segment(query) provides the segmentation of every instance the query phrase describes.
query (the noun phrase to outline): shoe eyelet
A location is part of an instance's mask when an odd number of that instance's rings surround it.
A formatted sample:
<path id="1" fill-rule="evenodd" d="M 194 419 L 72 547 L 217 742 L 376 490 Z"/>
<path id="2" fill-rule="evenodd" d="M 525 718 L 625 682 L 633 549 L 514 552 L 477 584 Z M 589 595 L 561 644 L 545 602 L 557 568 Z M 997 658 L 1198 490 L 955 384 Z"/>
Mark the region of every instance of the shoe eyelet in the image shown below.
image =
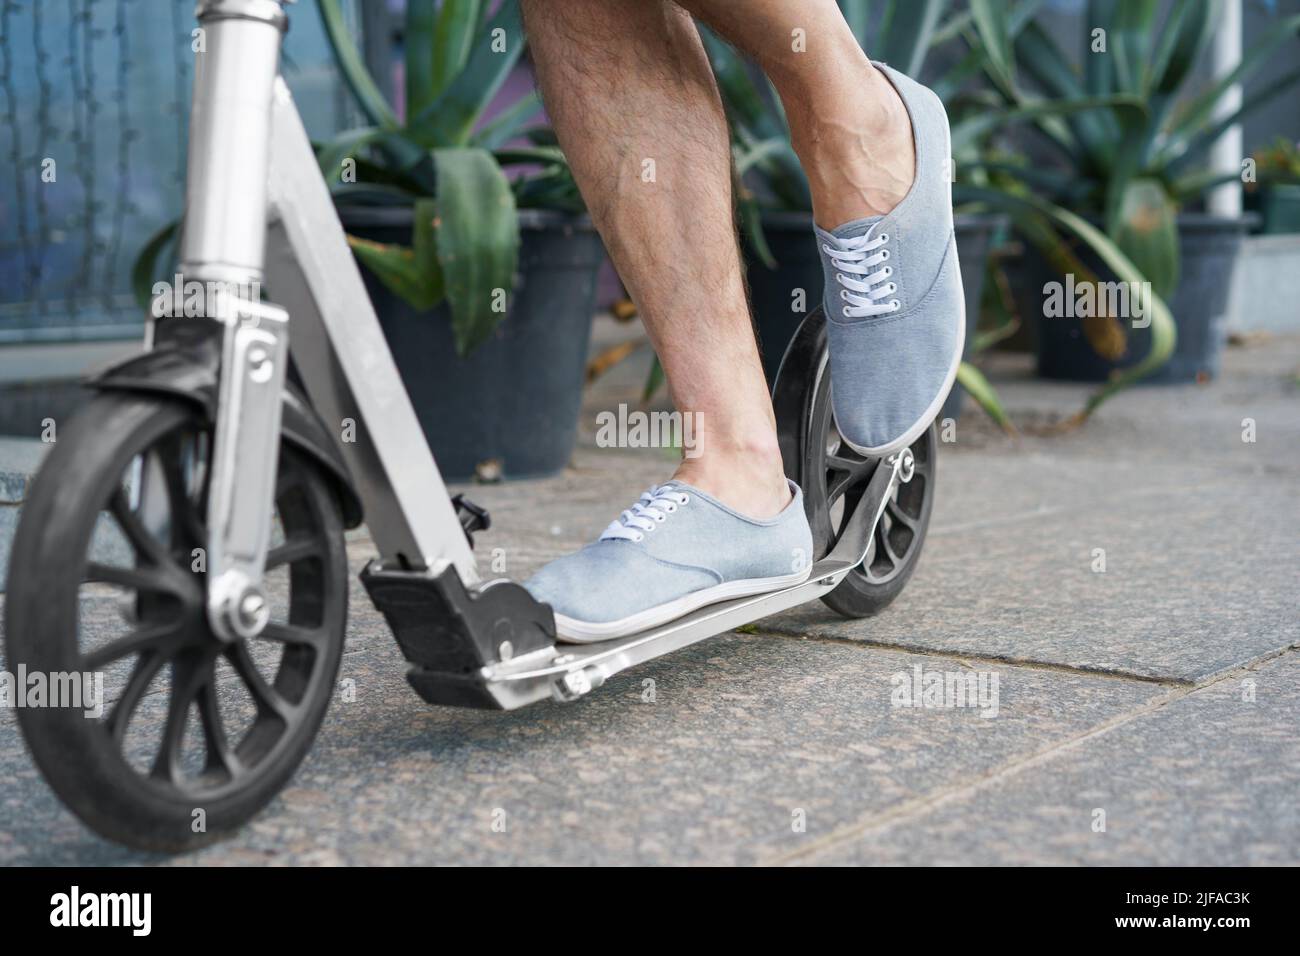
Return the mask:
<path id="1" fill-rule="evenodd" d="M 848 294 L 847 290 L 841 290 L 841 297 L 844 301 L 848 299 Z"/>
<path id="2" fill-rule="evenodd" d="M 879 238 L 881 242 L 888 242 L 889 238 L 888 234 L 884 234 L 882 233 Z"/>
<path id="3" fill-rule="evenodd" d="M 634 541 L 638 543 L 644 540 L 645 534 L 640 532 L 635 539 L 634 537 Z"/>
<path id="4" fill-rule="evenodd" d="M 658 523 L 663 523 L 666 519 L 666 515 L 658 514 L 654 520 Z"/>
<path id="5" fill-rule="evenodd" d="M 891 304 L 894 310 L 898 310 L 901 306 L 900 300 L 894 299 Z"/>
<path id="6" fill-rule="evenodd" d="M 888 248 L 881 251 L 882 261 L 889 258 L 890 254 Z"/>
<path id="7" fill-rule="evenodd" d="M 678 502 L 683 506 L 689 503 L 690 499 L 688 495 L 682 494 Z"/>
<path id="8" fill-rule="evenodd" d="M 849 309 L 847 306 L 842 309 L 842 313 L 846 318 L 849 317 Z"/>
<path id="9" fill-rule="evenodd" d="M 673 504 L 665 504 L 664 509 L 668 514 L 672 514 L 677 510 L 677 506 Z"/>
<path id="10" fill-rule="evenodd" d="M 887 276 L 892 275 L 892 267 L 884 267 L 883 274 Z"/>

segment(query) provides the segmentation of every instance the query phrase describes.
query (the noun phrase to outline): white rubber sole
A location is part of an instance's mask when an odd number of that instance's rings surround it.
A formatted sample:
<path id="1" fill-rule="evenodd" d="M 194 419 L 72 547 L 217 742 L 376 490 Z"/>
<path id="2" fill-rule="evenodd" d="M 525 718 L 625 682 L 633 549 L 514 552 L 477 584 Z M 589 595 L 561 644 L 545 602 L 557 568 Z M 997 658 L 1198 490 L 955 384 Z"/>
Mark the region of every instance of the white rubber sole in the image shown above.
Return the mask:
<path id="1" fill-rule="evenodd" d="M 666 623 L 707 605 L 735 598 L 749 596 L 800 584 L 807 580 L 812 570 L 810 566 L 803 571 L 783 576 L 732 581 L 689 593 L 674 600 L 615 621 L 598 623 L 581 621 L 556 613 L 555 618 L 558 639 L 568 643 L 593 643 L 631 635 Z"/>

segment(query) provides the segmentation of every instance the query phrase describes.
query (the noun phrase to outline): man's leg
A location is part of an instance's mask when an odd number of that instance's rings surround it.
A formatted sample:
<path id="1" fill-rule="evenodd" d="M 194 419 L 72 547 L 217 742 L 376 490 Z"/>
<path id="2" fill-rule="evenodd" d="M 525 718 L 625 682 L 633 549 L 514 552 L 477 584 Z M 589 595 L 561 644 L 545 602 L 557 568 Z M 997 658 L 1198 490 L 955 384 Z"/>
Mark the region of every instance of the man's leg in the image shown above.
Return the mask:
<path id="1" fill-rule="evenodd" d="M 944 107 L 933 92 L 889 67 L 875 67 L 860 49 L 835 0 L 677 0 L 765 68 L 784 104 L 795 149 L 811 184 L 818 249 L 823 262 L 831 392 L 836 424 L 843 439 L 863 455 L 884 457 L 912 444 L 932 423 L 957 376 L 965 335 L 964 302 L 952 219 L 949 126 Z"/>
<path id="2" fill-rule="evenodd" d="M 545 105 L 589 209 L 661 359 L 677 411 L 695 417 L 697 456 L 684 460 L 676 475 L 747 515 L 763 519 L 779 513 L 790 500 L 777 444 L 773 412 L 752 329 L 734 223 L 728 132 L 715 81 L 691 16 L 668 0 L 525 0 L 523 5 L 530 44 Z"/>
<path id="3" fill-rule="evenodd" d="M 676 0 L 726 40 L 756 61 L 766 72 L 780 96 L 790 126 L 792 143 L 810 182 L 816 223 L 828 231 L 850 221 L 890 212 L 901 201 L 913 183 L 915 159 L 911 126 L 906 108 L 892 85 L 863 52 L 834 0 Z"/>

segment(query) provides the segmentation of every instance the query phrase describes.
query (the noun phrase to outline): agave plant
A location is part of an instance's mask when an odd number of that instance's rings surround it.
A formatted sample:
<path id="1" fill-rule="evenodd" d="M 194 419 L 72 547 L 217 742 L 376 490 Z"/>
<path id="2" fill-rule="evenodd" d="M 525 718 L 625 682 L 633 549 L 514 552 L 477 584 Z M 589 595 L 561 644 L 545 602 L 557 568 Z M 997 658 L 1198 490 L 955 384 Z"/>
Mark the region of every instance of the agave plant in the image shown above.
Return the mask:
<path id="1" fill-rule="evenodd" d="M 518 207 L 582 208 L 562 153 L 549 143 L 545 127 L 528 125 L 542 110 L 536 92 L 528 92 L 484 122 L 484 114 L 523 53 L 524 41 L 517 0 L 504 0 L 493 10 L 489 0 L 408 0 L 405 23 L 405 112 L 400 119 L 366 69 L 345 24 L 339 0 L 318 0 L 319 10 L 340 70 L 369 125 L 344 132 L 318 148 L 318 160 L 338 206 L 406 204 L 414 208 L 413 243 L 408 247 L 348 237 L 356 256 L 389 288 L 417 309 L 430 309 L 444 301 L 449 304 L 457 350 L 464 355 L 488 338 L 501 318 L 500 291 L 512 288 L 519 244 Z M 515 167 L 518 174 L 509 179 L 503 167 Z"/>
<path id="2" fill-rule="evenodd" d="M 977 67 L 988 81 L 986 109 L 1021 111 L 1032 144 L 1053 160 L 1050 164 L 1000 161 L 985 142 L 984 160 L 966 164 L 967 179 L 954 187 L 955 196 L 982 201 L 1013 215 L 1021 232 L 1062 272 L 1074 272 L 1086 282 L 1097 278 L 1062 239 L 1062 233 L 1081 239 L 1122 282 L 1149 282 L 1153 292 L 1149 351 L 1143 360 L 1115 377 L 1092 396 L 1075 421 L 1080 421 L 1108 397 L 1160 367 L 1173 352 L 1177 331 L 1164 300 L 1176 289 L 1180 272 L 1176 214 L 1219 184 L 1237 179 L 1241 173 L 1207 169 L 1207 151 L 1226 129 L 1300 80 L 1297 69 L 1257 91 L 1238 109 L 1224 111 L 1220 107 L 1229 88 L 1248 79 L 1300 30 L 1300 17 L 1285 19 L 1234 68 L 1201 90 L 1191 90 L 1192 69 L 1208 44 L 1219 10 L 1219 0 L 1189 0 L 1173 5 L 1161 23 L 1158 0 L 1089 0 L 1082 71 L 1073 68 L 1064 50 L 1034 18 L 1043 0 L 1023 0 L 1011 5 L 993 0 L 970 0 L 970 19 L 961 26 L 969 51 L 964 64 Z M 1083 321 L 1086 338 L 1101 355 L 1122 354 L 1126 333 L 1116 317 L 1102 314 Z M 991 132 L 991 128 L 972 130 L 979 138 Z"/>
<path id="3" fill-rule="evenodd" d="M 1215 186 L 1240 178 L 1240 172 L 1208 169 L 1208 150 L 1226 130 L 1300 81 L 1298 68 L 1256 91 L 1234 110 L 1220 109 L 1227 90 L 1252 76 L 1300 31 L 1300 16 L 1284 19 L 1231 70 L 1201 91 L 1190 90 L 1192 71 L 1215 27 L 1221 0 L 1188 0 L 1172 5 L 1161 23 L 1158 0 L 1089 0 L 1081 71 L 1076 71 L 1052 35 L 1028 15 L 1041 4 L 1035 0 L 1011 8 L 991 0 L 975 0 L 967 36 L 999 106 L 1008 110 L 1022 107 L 1027 99 L 1023 77 L 1062 106 L 1089 99 L 1095 108 L 1070 114 L 1045 113 L 1025 125 L 1037 146 L 1057 162 L 1050 168 L 998 164 L 993 170 L 1052 202 L 1095 218 L 1161 297 L 1171 296 L 1179 280 L 1179 255 L 1176 215 Z"/>

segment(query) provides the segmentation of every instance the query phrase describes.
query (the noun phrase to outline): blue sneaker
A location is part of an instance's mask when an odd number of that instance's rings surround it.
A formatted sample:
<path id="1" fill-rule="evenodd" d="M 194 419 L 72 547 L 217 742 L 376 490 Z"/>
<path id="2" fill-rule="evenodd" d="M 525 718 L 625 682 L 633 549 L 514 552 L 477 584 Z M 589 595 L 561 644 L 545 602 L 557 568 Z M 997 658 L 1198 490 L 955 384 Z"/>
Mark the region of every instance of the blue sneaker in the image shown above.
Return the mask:
<path id="1" fill-rule="evenodd" d="M 829 232 L 818 227 L 816 233 L 825 272 L 824 312 L 826 316 L 833 411 L 841 435 L 858 453 L 879 458 L 909 446 L 929 427 L 950 391 L 961 360 L 965 336 L 965 306 L 953 225 L 950 174 L 950 130 L 944 106 L 934 92 L 883 64 L 876 64 L 896 89 L 911 118 L 915 147 L 916 178 L 908 194 L 890 214 L 852 221 Z"/>
<path id="2" fill-rule="evenodd" d="M 553 606 L 559 638 L 574 643 L 594 642 L 633 634 L 665 623 L 708 604 L 783 588 L 804 582 L 811 572 L 813 542 L 799 487 L 790 482 L 793 499 L 778 516 L 762 521 L 741 515 L 695 487 L 675 480 L 651 488 L 609 525 L 596 542 L 548 564 L 523 584 L 536 598 Z"/>

